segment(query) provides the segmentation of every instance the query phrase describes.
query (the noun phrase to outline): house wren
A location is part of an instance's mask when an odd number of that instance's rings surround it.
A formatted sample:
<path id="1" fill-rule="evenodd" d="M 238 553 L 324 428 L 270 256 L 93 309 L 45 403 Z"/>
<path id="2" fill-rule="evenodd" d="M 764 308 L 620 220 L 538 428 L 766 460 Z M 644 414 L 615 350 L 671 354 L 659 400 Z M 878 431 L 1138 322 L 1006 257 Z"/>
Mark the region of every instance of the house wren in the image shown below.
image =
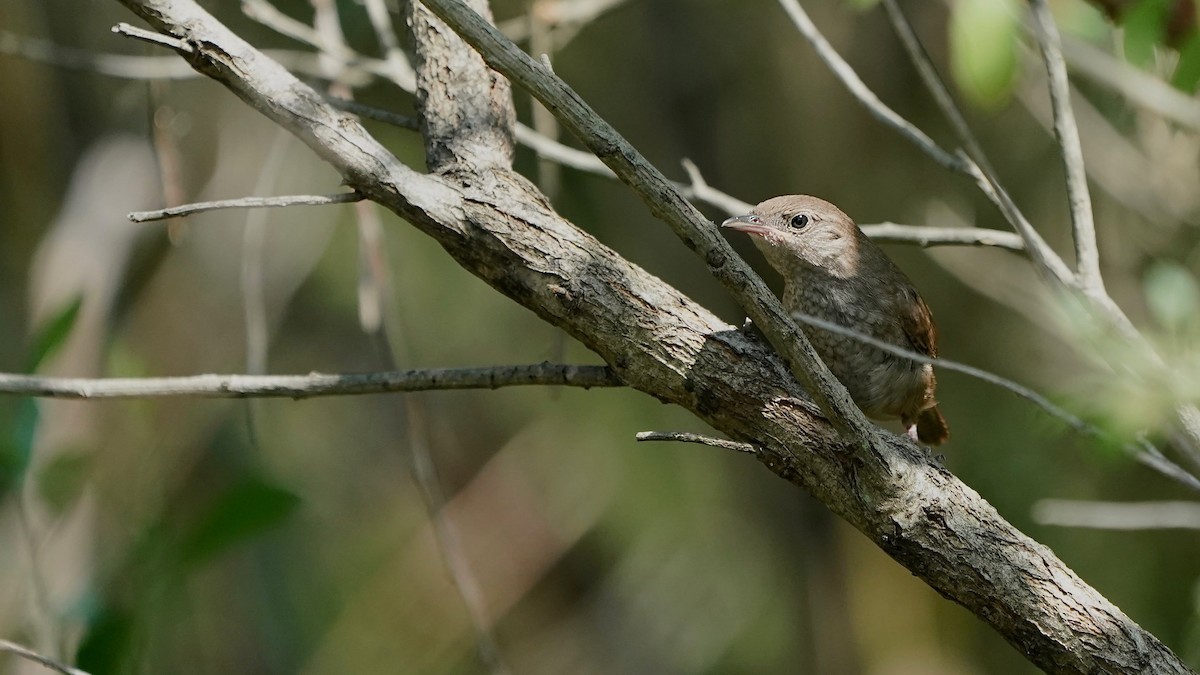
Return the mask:
<path id="1" fill-rule="evenodd" d="M 784 280 L 783 305 L 788 312 L 807 314 L 932 358 L 937 355 L 936 330 L 930 310 L 906 275 L 841 210 L 827 202 L 811 196 L 793 195 L 772 198 L 757 205 L 750 214 L 727 219 L 721 226 L 753 235 L 753 241 Z M 935 375 L 932 366 L 891 354 L 849 336 L 799 323 L 818 354 L 866 415 L 878 419 L 900 418 L 910 437 L 935 446 L 948 438 L 948 426 L 935 404 Z"/>

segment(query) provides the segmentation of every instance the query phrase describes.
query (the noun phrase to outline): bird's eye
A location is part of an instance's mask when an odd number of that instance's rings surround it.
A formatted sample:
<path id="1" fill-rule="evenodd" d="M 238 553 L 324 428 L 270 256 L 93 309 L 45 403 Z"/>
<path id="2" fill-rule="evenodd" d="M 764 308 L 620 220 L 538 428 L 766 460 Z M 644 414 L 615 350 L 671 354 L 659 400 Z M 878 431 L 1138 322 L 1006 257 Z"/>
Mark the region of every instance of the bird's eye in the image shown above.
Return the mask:
<path id="1" fill-rule="evenodd" d="M 807 226 L 809 222 L 809 217 L 805 214 L 797 214 L 791 218 L 789 222 L 790 227 L 794 229 L 801 229 Z"/>

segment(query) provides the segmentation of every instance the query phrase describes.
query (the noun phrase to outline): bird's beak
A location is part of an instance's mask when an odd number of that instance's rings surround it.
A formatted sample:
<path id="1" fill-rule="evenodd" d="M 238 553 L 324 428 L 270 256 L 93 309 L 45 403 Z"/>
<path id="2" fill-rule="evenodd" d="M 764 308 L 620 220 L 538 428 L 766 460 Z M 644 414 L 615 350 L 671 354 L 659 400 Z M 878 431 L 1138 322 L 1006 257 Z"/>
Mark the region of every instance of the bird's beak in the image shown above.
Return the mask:
<path id="1" fill-rule="evenodd" d="M 721 225 L 722 228 L 728 228 L 737 231 L 760 236 L 765 235 L 770 232 L 770 228 L 765 225 L 759 216 L 750 214 L 727 218 Z"/>

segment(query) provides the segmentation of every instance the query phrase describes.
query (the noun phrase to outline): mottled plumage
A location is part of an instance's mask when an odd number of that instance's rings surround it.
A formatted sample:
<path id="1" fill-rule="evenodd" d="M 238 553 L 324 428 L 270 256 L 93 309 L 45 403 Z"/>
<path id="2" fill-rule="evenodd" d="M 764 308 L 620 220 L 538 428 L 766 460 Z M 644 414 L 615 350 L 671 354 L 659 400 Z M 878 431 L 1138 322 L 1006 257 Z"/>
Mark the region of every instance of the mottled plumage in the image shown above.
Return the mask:
<path id="1" fill-rule="evenodd" d="M 758 204 L 750 214 L 726 220 L 724 226 L 753 235 L 754 242 L 784 279 L 783 305 L 788 311 L 807 314 L 871 336 L 877 339 L 931 357 L 937 356 L 936 329 L 929 309 L 906 275 L 836 206 L 815 197 L 795 195 L 777 197 Z M 936 406 L 933 367 L 894 355 L 849 337 L 800 323 L 819 355 L 866 414 L 877 419 L 899 418 L 911 435 L 926 443 L 939 444 L 948 438 L 948 428 Z"/>

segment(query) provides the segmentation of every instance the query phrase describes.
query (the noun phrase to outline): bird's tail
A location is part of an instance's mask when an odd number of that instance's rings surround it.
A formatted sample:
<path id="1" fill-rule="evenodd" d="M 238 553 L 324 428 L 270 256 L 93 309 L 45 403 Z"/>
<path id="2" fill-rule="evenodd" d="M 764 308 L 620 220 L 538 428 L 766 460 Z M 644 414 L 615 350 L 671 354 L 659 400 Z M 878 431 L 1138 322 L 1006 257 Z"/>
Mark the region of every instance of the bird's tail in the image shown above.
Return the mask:
<path id="1" fill-rule="evenodd" d="M 917 436 L 920 441 L 932 445 L 938 445 L 945 442 L 949 437 L 948 424 L 936 406 L 922 411 L 918 416 L 916 422 Z"/>

